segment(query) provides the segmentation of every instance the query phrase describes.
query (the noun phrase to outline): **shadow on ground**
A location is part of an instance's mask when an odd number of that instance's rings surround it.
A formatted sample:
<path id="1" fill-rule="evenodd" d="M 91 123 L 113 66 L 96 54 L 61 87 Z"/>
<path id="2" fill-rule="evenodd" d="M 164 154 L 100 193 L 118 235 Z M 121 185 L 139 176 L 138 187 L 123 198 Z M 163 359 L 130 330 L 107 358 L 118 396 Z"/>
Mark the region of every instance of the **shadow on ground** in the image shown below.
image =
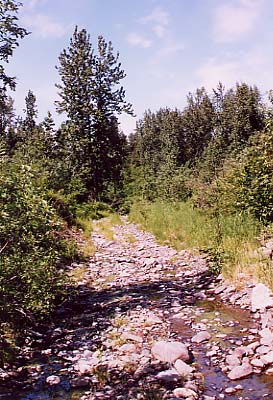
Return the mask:
<path id="1" fill-rule="evenodd" d="M 33 334 L 31 349 L 32 356 L 28 363 L 28 367 L 23 368 L 21 375 L 1 386 L 0 381 L 0 400 L 24 400 L 78 399 L 77 394 L 72 395 L 72 390 L 68 381 L 72 374 L 68 371 L 72 364 L 65 356 L 70 351 L 77 350 L 86 342 L 90 343 L 89 350 L 94 351 L 104 346 L 101 340 L 101 334 L 111 325 L 111 321 L 117 313 L 125 313 L 139 306 L 149 309 L 157 308 L 169 310 L 174 301 L 182 306 L 195 304 L 199 291 L 207 288 L 214 278 L 208 271 L 195 277 L 186 277 L 182 280 L 176 280 L 167 278 L 160 281 L 150 282 L 142 282 L 122 287 L 115 286 L 111 288 L 97 291 L 86 285 L 79 286 L 71 299 L 65 303 L 57 310 L 53 320 L 48 326 L 42 325 Z M 126 372 L 119 373 L 115 396 L 120 395 L 129 400 L 134 387 L 139 388 L 141 384 L 145 386 L 145 380 L 141 383 L 132 377 L 132 373 Z M 62 377 L 60 385 L 55 385 L 47 389 L 46 378 L 50 375 L 58 375 Z M 116 377 L 107 374 L 92 390 L 96 391 L 101 389 L 101 385 L 112 384 Z M 46 355 L 42 350 L 51 349 L 51 355 Z M 64 358 L 59 355 L 63 350 Z M 40 366 L 37 371 L 36 365 Z"/>

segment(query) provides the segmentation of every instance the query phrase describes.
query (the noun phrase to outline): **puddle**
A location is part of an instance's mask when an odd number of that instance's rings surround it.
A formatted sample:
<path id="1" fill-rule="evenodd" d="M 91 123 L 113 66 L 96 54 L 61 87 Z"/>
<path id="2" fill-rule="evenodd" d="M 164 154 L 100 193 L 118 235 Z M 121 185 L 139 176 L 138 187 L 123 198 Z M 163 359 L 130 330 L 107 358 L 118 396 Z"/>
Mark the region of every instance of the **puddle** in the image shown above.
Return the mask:
<path id="1" fill-rule="evenodd" d="M 250 400 L 273 399 L 273 376 L 260 375 L 254 374 L 246 378 L 234 381 L 230 381 L 225 373 L 222 372 L 219 366 L 213 364 L 205 354 L 210 349 L 204 344 L 199 345 L 193 345 L 193 349 L 195 360 L 199 366 L 199 369 L 205 377 L 204 390 L 204 395 L 214 397 L 218 400 L 223 398 L 231 400 Z M 247 341 L 246 338 L 247 334 L 243 328 L 251 329 L 255 327 L 248 311 L 229 307 L 222 304 L 216 301 L 200 301 L 189 309 L 189 316 L 194 317 L 194 323 L 201 323 L 202 320 L 207 320 L 208 331 L 213 335 L 210 341 L 219 346 L 226 353 L 237 346 L 229 340 L 242 341 L 243 345 L 255 340 Z M 192 332 L 188 325 L 180 320 L 174 320 L 172 324 L 172 330 L 177 333 L 180 340 L 190 339 Z M 228 387 L 234 387 L 239 384 L 244 388 L 232 394 L 227 394 L 223 391 Z M 226 334 L 227 338 L 216 338 L 217 334 Z M 226 326 L 233 322 L 235 326 Z"/>

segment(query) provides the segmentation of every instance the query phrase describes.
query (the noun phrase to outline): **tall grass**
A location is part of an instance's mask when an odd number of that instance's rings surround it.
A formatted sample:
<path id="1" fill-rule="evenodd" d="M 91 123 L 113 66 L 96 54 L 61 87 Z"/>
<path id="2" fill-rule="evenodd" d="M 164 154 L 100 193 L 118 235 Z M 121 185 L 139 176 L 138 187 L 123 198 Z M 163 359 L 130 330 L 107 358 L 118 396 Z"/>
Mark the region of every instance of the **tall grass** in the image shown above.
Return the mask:
<path id="1" fill-rule="evenodd" d="M 221 271 L 225 277 L 237 282 L 252 277 L 258 280 L 262 280 L 271 285 L 272 276 L 268 268 L 269 264 L 257 250 L 259 246 L 258 238 L 261 233 L 262 225 L 247 213 L 243 213 L 232 215 L 220 215 L 217 219 L 208 214 L 203 211 L 193 207 L 190 203 L 162 203 L 158 202 L 150 204 L 144 202 L 140 202 L 133 205 L 130 212 L 130 220 L 141 224 L 142 227 L 154 233 L 157 238 L 160 242 L 169 244 L 179 250 L 184 249 L 189 249 L 194 252 L 205 252 L 209 254 L 214 262 L 214 268 L 219 269 L 221 266 Z"/>

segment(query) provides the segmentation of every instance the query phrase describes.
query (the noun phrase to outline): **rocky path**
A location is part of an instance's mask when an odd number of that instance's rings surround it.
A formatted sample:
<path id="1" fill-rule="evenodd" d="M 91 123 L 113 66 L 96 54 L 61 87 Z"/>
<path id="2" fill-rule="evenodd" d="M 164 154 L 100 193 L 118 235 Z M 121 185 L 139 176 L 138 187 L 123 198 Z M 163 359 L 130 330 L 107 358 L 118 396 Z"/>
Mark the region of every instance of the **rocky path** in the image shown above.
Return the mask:
<path id="1" fill-rule="evenodd" d="M 18 392 L 6 382 L 0 388 L 0 399 L 27 400 L 35 399 L 39 400 L 54 399 L 95 400 L 99 399 L 120 400 L 201 399 L 205 400 L 230 399 L 273 399 L 273 334 L 271 330 L 272 312 L 264 310 L 271 304 L 261 306 L 252 299 L 256 313 L 251 316 L 247 308 L 251 305 L 251 294 L 257 300 L 263 288 L 251 285 L 241 292 L 214 279 L 208 272 L 204 258 L 190 255 L 187 251 L 178 252 L 168 247 L 157 244 L 153 236 L 140 230 L 134 225 L 124 220 L 124 224 L 114 228 L 114 239 L 109 241 L 96 229 L 92 235 L 97 251 L 87 264 L 75 265 L 71 268 L 82 269 L 82 276 L 77 288 L 77 294 L 73 301 L 58 310 L 57 323 L 39 332 L 33 332 L 23 350 L 29 362 L 21 371 L 25 378 Z M 228 300 L 233 306 L 224 305 Z"/>

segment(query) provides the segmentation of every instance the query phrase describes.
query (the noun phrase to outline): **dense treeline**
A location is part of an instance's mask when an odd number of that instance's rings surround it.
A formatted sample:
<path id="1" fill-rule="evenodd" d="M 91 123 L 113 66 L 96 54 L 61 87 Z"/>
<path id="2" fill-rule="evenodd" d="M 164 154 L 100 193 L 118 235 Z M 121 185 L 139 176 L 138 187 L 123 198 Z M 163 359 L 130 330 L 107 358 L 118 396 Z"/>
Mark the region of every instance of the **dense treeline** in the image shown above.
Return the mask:
<path id="1" fill-rule="evenodd" d="M 126 101 L 121 81 L 125 76 L 111 42 L 99 36 L 95 48 L 86 30 L 76 27 L 68 47 L 60 53 L 58 69 L 60 77 L 56 110 L 65 114 L 66 121 L 57 129 L 50 111 L 39 124 L 35 94 L 30 89 L 26 95 L 23 119 L 15 114 L 11 93 L 15 88 L 15 79 L 7 75 L 4 66 L 19 43 L 29 32 L 18 26 L 17 13 L 21 4 L 14 0 L 0 1 L 1 32 L 0 37 L 0 115 L 0 321 L 1 327 L 16 329 L 31 321 L 45 317 L 65 295 L 66 282 L 63 267 L 66 261 L 77 257 L 75 246 L 69 238 L 69 229 L 92 210 L 92 204 L 103 202 L 124 211 L 136 200 L 187 201 L 216 218 L 221 213 L 229 215 L 248 211 L 258 220 L 267 224 L 273 221 L 273 119 L 270 106 L 263 103 L 258 89 L 242 82 L 227 91 L 221 83 L 209 95 L 203 87 L 188 95 L 184 110 L 164 108 L 156 112 L 146 111 L 142 119 L 138 121 L 135 132 L 128 138 L 119 130 L 118 115 L 123 112 L 133 115 L 132 105 Z"/>
<path id="2" fill-rule="evenodd" d="M 272 137 L 272 120 L 270 108 L 263 103 L 258 89 L 243 83 L 237 83 L 235 87 L 226 91 L 221 83 L 209 96 L 204 88 L 199 89 L 193 94 L 189 94 L 186 107 L 182 110 L 161 109 L 154 113 L 147 111 L 142 119 L 138 122 L 136 132 L 129 137 L 129 145 L 131 156 L 130 166 L 132 179 L 130 189 L 132 195 L 142 196 L 148 200 L 162 199 L 169 200 L 184 200 L 190 197 L 196 206 L 212 210 L 218 204 L 222 212 L 232 212 L 249 209 L 260 221 L 269 222 L 273 219 Z M 137 185 L 134 182 L 137 175 Z"/>

